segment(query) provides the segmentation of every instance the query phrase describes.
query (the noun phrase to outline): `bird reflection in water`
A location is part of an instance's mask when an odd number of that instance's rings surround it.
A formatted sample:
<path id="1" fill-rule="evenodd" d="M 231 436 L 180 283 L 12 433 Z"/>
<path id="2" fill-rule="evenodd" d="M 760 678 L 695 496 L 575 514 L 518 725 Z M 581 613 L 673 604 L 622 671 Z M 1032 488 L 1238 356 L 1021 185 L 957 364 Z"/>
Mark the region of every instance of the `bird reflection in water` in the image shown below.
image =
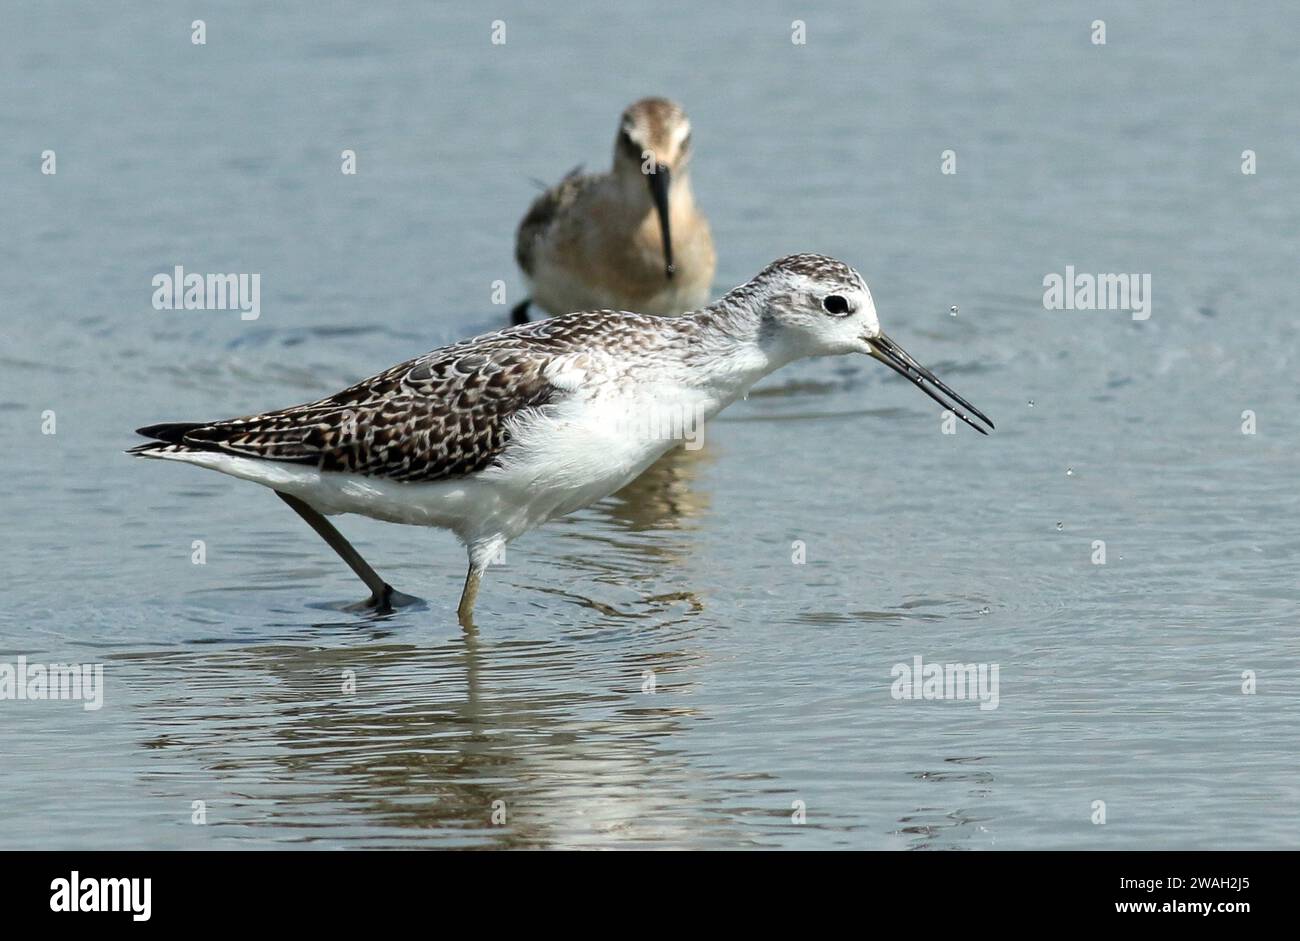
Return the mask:
<path id="1" fill-rule="evenodd" d="M 565 534 L 579 546 L 551 561 L 574 575 L 534 588 L 544 594 L 566 598 L 609 618 L 659 618 L 675 612 L 687 616 L 703 609 L 702 599 L 688 587 L 691 581 L 694 541 L 688 535 L 711 507 L 710 491 L 700 488 L 697 477 L 716 459 L 707 447 L 691 450 L 679 447 L 667 453 L 632 483 L 587 511 L 574 517 Z M 634 594 L 618 602 L 591 596 L 591 583 L 625 589 L 631 587 Z M 670 591 L 654 591 L 654 587 L 667 580 L 675 587 Z M 591 527 L 591 519 L 606 525 Z M 600 551 L 592 551 L 592 542 L 600 546 Z"/>
<path id="2" fill-rule="evenodd" d="M 207 827 L 186 828 L 199 846 L 211 839 L 381 847 L 423 844 L 509 848 L 602 845 L 615 835 L 623 845 L 687 844 L 712 811 L 701 807 L 687 768 L 675 760 L 672 739 L 694 713 L 677 694 L 690 692 L 698 651 L 647 644 L 645 637 L 593 660 L 589 646 L 562 635 L 549 639 L 511 639 L 459 630 L 440 644 L 420 645 L 366 637 L 351 645 L 269 645 L 113 654 L 117 681 L 143 694 L 132 707 L 145 736 L 139 745 L 167 759 L 143 768 L 143 782 L 161 808 L 188 807 L 195 796 L 206 800 Z M 643 675 L 653 674 L 660 695 L 645 695 Z M 338 623 L 320 631 L 338 641 Z"/>

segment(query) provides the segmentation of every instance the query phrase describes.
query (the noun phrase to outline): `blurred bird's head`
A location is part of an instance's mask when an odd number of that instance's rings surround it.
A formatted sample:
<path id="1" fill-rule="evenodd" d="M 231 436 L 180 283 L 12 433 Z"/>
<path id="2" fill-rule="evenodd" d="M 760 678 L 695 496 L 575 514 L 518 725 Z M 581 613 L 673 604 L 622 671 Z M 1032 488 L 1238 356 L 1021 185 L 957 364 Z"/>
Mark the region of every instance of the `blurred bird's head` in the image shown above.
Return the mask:
<path id="1" fill-rule="evenodd" d="M 670 200 L 674 182 L 684 181 L 691 153 L 691 125 L 682 108 L 674 102 L 661 98 L 645 98 L 629 106 L 622 115 L 614 152 L 614 173 L 633 187 L 646 186 L 658 216 L 665 261 L 665 276 L 672 279 L 674 270 L 670 223 Z"/>

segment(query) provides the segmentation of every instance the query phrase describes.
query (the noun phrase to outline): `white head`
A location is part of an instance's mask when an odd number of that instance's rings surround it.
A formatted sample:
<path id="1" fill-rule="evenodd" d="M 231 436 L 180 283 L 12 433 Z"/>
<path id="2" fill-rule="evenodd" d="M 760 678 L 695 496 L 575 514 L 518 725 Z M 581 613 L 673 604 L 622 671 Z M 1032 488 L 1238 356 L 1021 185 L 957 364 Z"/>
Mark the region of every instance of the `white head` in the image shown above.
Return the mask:
<path id="1" fill-rule="evenodd" d="M 867 340 L 879 334 L 880 328 L 874 303 L 868 287 L 861 275 L 849 266 L 830 257 L 814 254 L 796 254 L 775 261 L 735 293 L 745 293 L 751 307 L 759 313 L 761 334 L 767 341 L 780 343 L 796 358 L 854 353 L 871 353 Z"/>
<path id="2" fill-rule="evenodd" d="M 967 416 L 967 411 L 993 427 L 993 422 L 950 389 L 882 332 L 871 293 L 864 279 L 855 269 L 831 257 L 814 254 L 795 254 L 777 260 L 744 285 L 732 290 L 719 305 L 742 304 L 758 317 L 758 342 L 785 360 L 852 353 L 868 354 L 908 378 L 926 393 L 981 433 L 988 433 Z"/>

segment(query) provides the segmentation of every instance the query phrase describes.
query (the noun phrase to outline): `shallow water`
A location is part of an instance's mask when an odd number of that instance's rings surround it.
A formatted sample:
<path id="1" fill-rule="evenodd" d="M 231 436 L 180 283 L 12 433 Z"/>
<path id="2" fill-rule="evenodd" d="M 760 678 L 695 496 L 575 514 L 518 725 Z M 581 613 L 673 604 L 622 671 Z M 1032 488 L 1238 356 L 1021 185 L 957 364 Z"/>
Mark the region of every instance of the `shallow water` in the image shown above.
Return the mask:
<path id="1" fill-rule="evenodd" d="M 1293 5 L 1256 4 L 1230 15 L 1189 3 L 1099 12 L 1090 4 L 810 8 L 807 46 L 792 46 L 786 5 L 749 3 L 732 15 L 676 3 L 560 16 L 534 4 L 503 3 L 507 44 L 489 44 L 490 16 L 416 4 L 225 5 L 209 14 L 207 46 L 189 44 L 189 19 L 164 4 L 8 11 L 0 104 L 4 166 L 0 416 L 6 435 L 0 662 L 102 662 L 105 706 L 0 701 L 0 847 L 207 848 L 390 846 L 925 848 L 1281 847 L 1300 841 L 1296 625 L 1298 333 L 1294 308 L 1300 68 L 1290 47 L 1300 19 Z M 619 109 L 649 92 L 682 100 L 695 123 L 695 191 L 714 224 L 722 291 L 787 251 L 822 250 L 854 263 L 869 280 L 886 330 L 998 423 L 994 436 L 946 435 L 930 400 L 866 358 L 805 362 L 772 377 L 708 428 L 704 450 L 674 455 L 622 494 L 523 538 L 490 573 L 470 637 L 453 623 L 464 557 L 448 535 L 346 518 L 339 524 L 387 578 L 426 603 L 374 621 L 341 610 L 362 593 L 345 567 L 266 490 L 194 469 L 127 459 L 132 428 L 150 421 L 235 415 L 310 399 L 427 349 L 502 324 L 491 282 L 521 288 L 511 257 L 514 225 L 542 179 L 607 161 Z M 262 316 L 153 310 L 151 277 L 173 267 L 262 274 Z M 1153 313 L 1044 310 L 1042 278 L 1069 265 L 1082 272 L 1150 272 Z M 999 703 L 894 700 L 890 670 L 914 659 L 998 665 Z M 339 174 L 341 149 L 358 151 L 359 174 Z M 57 176 L 36 172 L 45 148 L 57 151 Z M 1107 16 L 1107 45 L 1088 41 L 1096 16 Z M 957 174 L 939 174 L 944 149 L 957 152 Z M 1239 172 L 1244 149 L 1258 153 L 1257 174 Z"/>

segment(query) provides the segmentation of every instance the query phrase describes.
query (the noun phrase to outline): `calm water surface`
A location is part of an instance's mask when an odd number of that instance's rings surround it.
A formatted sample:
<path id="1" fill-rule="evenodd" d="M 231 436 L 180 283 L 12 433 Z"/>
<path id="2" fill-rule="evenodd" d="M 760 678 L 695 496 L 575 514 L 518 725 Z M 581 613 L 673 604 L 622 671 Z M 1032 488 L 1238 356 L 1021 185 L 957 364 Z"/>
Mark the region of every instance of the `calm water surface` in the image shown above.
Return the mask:
<path id="1" fill-rule="evenodd" d="M 1208 5 L 1155 3 L 1099 13 L 1091 3 L 810 7 L 807 46 L 791 45 L 788 4 L 553 12 L 517 1 L 488 14 L 418 3 L 269 5 L 247 2 L 211 10 L 206 47 L 189 44 L 190 14 L 168 4 L 17 6 L 4 14 L 0 135 L 0 421 L 6 434 L 0 659 L 104 663 L 105 706 L 0 701 L 0 847 L 649 847 L 944 848 L 1283 847 L 1299 842 L 1296 442 L 1300 343 L 1295 298 L 1300 160 L 1296 7 L 1260 3 L 1228 15 Z M 943 435 L 936 406 L 868 359 L 807 361 L 772 377 L 708 428 L 703 450 L 671 456 L 621 495 L 521 539 L 489 574 L 473 636 L 454 624 L 464 556 L 449 535 L 346 518 L 340 524 L 385 576 L 427 603 L 375 621 L 343 611 L 361 587 L 325 546 L 266 490 L 196 469 L 127 459 L 132 427 L 158 420 L 225 417 L 308 400 L 445 342 L 501 325 L 491 282 L 522 289 L 512 261 L 513 228 L 536 188 L 578 163 L 604 165 L 622 106 L 652 92 L 682 100 L 695 124 L 694 186 L 718 239 L 720 291 L 791 250 L 826 251 L 856 264 L 869 280 L 886 330 L 998 422 L 994 436 Z M 178 263 L 195 272 L 260 272 L 262 316 L 153 310 L 150 279 Z M 1152 274 L 1153 315 L 1043 309 L 1043 276 L 1075 269 Z M 895 701 L 890 668 L 915 658 L 1000 666 L 999 704 Z M 1089 42 L 1089 22 L 1106 14 L 1108 44 Z M 357 150 L 359 174 L 339 173 L 341 149 Z M 493 17 L 507 21 L 506 45 L 488 43 Z M 57 151 L 57 176 L 38 173 L 44 149 Z M 956 151 L 958 173 L 939 174 L 943 150 Z M 1257 152 L 1258 173 L 1239 172 L 1245 149 Z M 1243 410 L 1255 412 L 1258 434 L 1241 434 Z"/>

